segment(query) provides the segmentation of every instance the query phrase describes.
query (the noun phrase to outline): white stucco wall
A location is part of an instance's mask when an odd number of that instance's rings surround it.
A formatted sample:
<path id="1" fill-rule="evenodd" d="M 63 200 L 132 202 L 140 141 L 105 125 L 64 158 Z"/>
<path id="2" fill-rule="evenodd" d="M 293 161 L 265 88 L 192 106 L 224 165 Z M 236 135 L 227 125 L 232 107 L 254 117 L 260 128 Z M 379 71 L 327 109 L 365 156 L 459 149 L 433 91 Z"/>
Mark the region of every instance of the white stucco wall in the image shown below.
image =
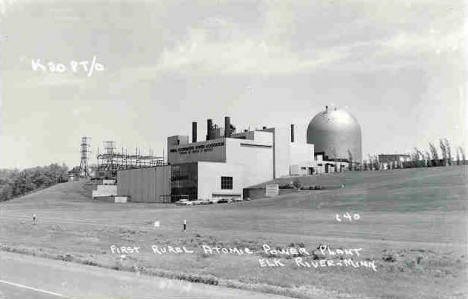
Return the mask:
<path id="1" fill-rule="evenodd" d="M 274 168 L 275 172 L 274 173 L 276 179 L 280 177 L 289 175 L 289 167 L 290 165 L 289 160 L 290 152 L 289 154 L 290 146 L 290 128 L 286 127 L 282 127 L 278 128 L 271 128 L 266 130 L 274 133 Z"/>
<path id="2" fill-rule="evenodd" d="M 307 124 L 298 123 L 294 124 L 294 143 L 301 144 L 306 144 L 307 142 L 307 128 L 308 124 Z"/>
<path id="3" fill-rule="evenodd" d="M 301 167 L 314 167 L 314 145 L 306 143 L 306 131 L 303 125 L 294 125 L 294 142 L 291 142 L 291 126 L 266 129 L 269 131 L 274 132 L 274 142 L 275 153 L 274 157 L 275 163 L 275 177 L 277 178 L 292 175 L 307 174 L 309 170 L 301 170 Z"/>
<path id="4" fill-rule="evenodd" d="M 238 195 L 242 198 L 242 192 L 243 188 L 242 184 L 243 168 L 237 165 L 230 165 L 225 163 L 207 162 L 198 162 L 198 199 L 211 199 L 214 197 L 224 194 L 228 197 L 232 197 L 234 195 Z M 221 177 L 224 176 L 233 177 L 233 190 L 225 189 L 221 189 Z"/>
<path id="5" fill-rule="evenodd" d="M 225 197 L 242 196 L 243 188 L 258 184 L 273 179 L 273 134 L 269 132 L 262 132 L 256 131 L 254 134 L 255 140 L 229 138 L 225 138 L 226 159 L 226 163 L 210 162 L 198 162 L 198 199 L 209 199 L 226 195 Z M 233 177 L 233 189 L 221 189 L 221 176 Z"/>
<path id="6" fill-rule="evenodd" d="M 296 164 L 303 164 L 307 163 L 315 161 L 314 160 L 314 145 L 312 144 L 307 144 L 291 143 L 290 146 L 290 163 L 291 165 Z"/>
<path id="7" fill-rule="evenodd" d="M 254 185 L 273 179 L 273 135 L 269 132 L 255 132 L 255 140 L 230 139 L 230 138 L 226 139 L 226 163 L 229 165 L 239 166 L 242 170 L 241 183 L 243 187 L 246 187 Z"/>

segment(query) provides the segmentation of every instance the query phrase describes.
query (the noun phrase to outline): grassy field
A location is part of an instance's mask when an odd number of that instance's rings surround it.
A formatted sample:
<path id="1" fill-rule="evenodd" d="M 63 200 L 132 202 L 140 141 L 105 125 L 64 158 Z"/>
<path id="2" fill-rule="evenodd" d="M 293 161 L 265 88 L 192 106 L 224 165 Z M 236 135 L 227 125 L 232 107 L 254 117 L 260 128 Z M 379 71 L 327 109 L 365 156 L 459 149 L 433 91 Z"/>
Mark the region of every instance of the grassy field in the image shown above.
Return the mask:
<path id="1" fill-rule="evenodd" d="M 116 204 L 90 200 L 92 186 L 87 182 L 72 182 L 58 185 L 21 198 L 0 204 L 0 245 L 2 249 L 33 254 L 113 268 L 169 277 L 283 294 L 300 298 L 466 298 L 468 294 L 465 285 L 468 281 L 467 262 L 467 227 L 468 179 L 466 166 L 396 170 L 379 172 L 357 172 L 299 178 L 306 185 L 345 185 L 343 189 L 312 191 L 302 191 L 273 198 L 239 203 L 188 207 L 182 207 L 166 204 Z M 302 257 L 309 262 L 329 257 L 316 248 L 325 243 L 332 249 L 362 248 L 360 256 L 353 256 L 353 260 L 375 261 L 377 272 L 367 268 L 339 267 L 299 268 L 292 257 L 282 257 L 283 267 L 260 267 L 259 258 L 273 257 L 261 251 L 264 243 L 273 248 L 305 247 L 311 255 Z M 231 254 L 209 255 L 203 253 L 202 245 L 243 248 L 249 247 L 255 253 L 239 256 Z M 166 246 L 187 246 L 194 254 L 154 254 L 151 245 Z M 140 252 L 121 257 L 110 250 L 111 245 L 141 247 Z M 335 217 L 346 212 L 359 214 L 360 220 L 338 222 Z M 38 225 L 32 225 L 31 217 L 34 212 L 38 217 Z M 182 232 L 182 223 L 185 218 L 188 223 L 188 232 Z M 160 228 L 152 226 L 155 220 L 160 221 Z"/>

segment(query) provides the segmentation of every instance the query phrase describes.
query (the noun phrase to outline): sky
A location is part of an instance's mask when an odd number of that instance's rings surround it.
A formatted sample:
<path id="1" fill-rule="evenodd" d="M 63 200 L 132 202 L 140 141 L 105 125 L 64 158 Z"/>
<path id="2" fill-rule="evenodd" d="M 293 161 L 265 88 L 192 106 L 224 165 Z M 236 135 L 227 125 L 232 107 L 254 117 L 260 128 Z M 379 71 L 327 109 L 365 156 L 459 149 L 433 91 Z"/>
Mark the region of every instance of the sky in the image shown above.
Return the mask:
<path id="1" fill-rule="evenodd" d="M 362 128 L 363 158 L 379 153 L 407 153 L 416 147 L 427 151 L 429 142 L 438 143 L 440 138 L 447 138 L 453 147 L 462 146 L 468 151 L 468 109 L 466 91 L 465 3 L 461 1 L 403 0 L 384 1 L 366 0 L 338 0 L 292 1 L 287 0 L 139 1 L 82 1 L 0 0 L 0 168 L 24 168 L 58 162 L 72 167 L 80 164 L 79 148 L 81 136 L 91 136 L 91 163 L 95 163 L 98 146 L 102 152 L 103 140 L 115 140 L 118 148 L 125 147 L 130 153 L 138 146 L 143 154 L 150 150 L 162 156 L 168 135 L 191 135 L 191 121 L 199 122 L 198 136 L 205 136 L 207 117 L 222 125 L 225 114 L 230 116 L 237 129 L 295 125 L 305 127 L 311 119 L 327 105 L 343 108 L 356 117 Z M 89 74 L 81 69 L 70 71 L 70 61 L 92 61 L 94 56 L 103 69 Z M 63 73 L 32 69 L 32 60 L 43 63 L 62 63 L 68 67 Z"/>

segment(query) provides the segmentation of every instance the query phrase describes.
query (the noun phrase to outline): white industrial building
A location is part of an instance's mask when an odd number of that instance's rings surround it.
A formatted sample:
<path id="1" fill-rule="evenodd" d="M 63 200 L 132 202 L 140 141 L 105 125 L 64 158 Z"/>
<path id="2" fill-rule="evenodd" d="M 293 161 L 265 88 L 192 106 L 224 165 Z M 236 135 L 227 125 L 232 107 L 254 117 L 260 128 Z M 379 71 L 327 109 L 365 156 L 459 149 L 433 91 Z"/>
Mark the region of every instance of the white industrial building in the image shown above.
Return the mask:
<path id="1" fill-rule="evenodd" d="M 242 197 L 243 189 L 248 187 L 281 177 L 295 175 L 311 175 L 317 173 L 320 169 L 315 158 L 313 144 L 307 144 L 305 130 L 303 134 L 296 134 L 294 124 L 284 128 L 264 128 L 257 130 L 234 133 L 230 122 L 230 118 L 226 116 L 224 129 L 212 125 L 212 120 L 207 121 L 207 137 L 205 141 L 197 142 L 197 124 L 193 123 L 191 144 L 188 136 L 172 136 L 167 139 L 168 153 L 167 161 L 172 167 L 172 196 L 184 198 L 188 196 L 191 199 L 209 199 L 219 197 Z"/>
<path id="2" fill-rule="evenodd" d="M 243 198 L 243 189 L 281 177 L 345 171 L 349 165 L 344 153 L 351 152 L 350 156 L 358 157 L 358 161 L 352 162 L 360 162 L 360 128 L 355 119 L 341 110 L 328 111 L 328 106 L 325 111 L 317 115 L 306 128 L 292 124 L 286 127 L 266 128 L 237 132 L 231 122 L 229 117 L 225 117 L 224 127 L 217 127 L 211 119 L 207 120 L 207 134 L 204 141 L 197 141 L 197 122 L 192 122 L 192 137 L 190 142 L 189 136 L 176 135 L 167 138 L 167 166 L 161 166 L 154 173 L 142 170 L 118 171 L 118 196 L 129 196 L 131 201 L 158 202 L 173 202 L 183 198 L 188 199 Z M 312 140 L 317 140 L 321 146 L 322 152 L 315 152 Z M 148 172 L 154 175 L 143 180 L 141 176 Z M 155 182 L 163 178 L 164 182 Z"/>

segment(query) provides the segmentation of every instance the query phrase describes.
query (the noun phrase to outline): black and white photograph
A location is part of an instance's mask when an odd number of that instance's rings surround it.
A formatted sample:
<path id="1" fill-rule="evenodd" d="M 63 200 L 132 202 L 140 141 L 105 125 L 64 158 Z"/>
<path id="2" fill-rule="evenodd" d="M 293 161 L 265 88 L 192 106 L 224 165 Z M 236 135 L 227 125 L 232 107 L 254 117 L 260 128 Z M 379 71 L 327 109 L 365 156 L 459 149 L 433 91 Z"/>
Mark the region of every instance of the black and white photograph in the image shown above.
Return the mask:
<path id="1" fill-rule="evenodd" d="M 468 50 L 468 1 L 459 0 L 0 0 L 0 299 L 244 299 L 439 299 L 468 299 Z"/>

